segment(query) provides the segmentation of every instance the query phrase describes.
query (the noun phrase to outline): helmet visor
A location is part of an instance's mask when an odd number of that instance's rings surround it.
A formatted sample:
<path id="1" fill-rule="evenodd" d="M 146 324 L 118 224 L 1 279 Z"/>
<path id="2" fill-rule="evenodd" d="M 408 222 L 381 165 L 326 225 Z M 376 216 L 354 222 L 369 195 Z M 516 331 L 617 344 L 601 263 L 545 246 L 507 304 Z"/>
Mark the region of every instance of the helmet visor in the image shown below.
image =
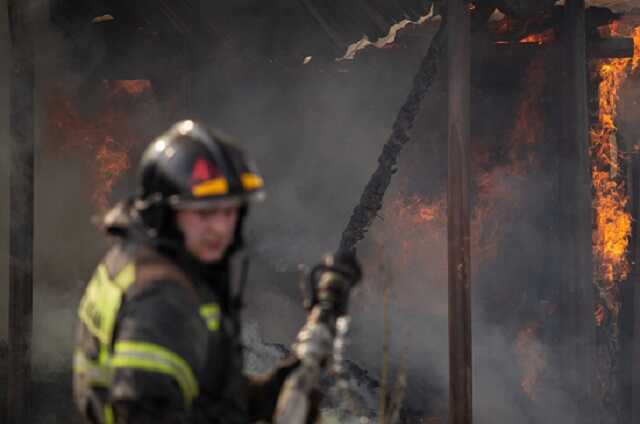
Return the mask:
<path id="1" fill-rule="evenodd" d="M 223 196 L 225 197 L 215 196 L 217 197 L 183 199 L 176 195 L 168 198 L 169 205 L 176 210 L 197 210 L 206 209 L 225 208 L 242 207 L 246 202 L 242 196 Z"/>

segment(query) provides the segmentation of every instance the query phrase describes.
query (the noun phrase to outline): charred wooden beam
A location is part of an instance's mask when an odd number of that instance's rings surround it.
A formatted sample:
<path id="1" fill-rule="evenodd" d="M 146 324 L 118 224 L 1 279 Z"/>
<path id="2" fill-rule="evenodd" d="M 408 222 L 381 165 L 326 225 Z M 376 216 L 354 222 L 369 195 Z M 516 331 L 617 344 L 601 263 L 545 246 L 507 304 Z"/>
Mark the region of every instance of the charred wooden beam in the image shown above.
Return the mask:
<path id="1" fill-rule="evenodd" d="M 508 42 L 494 43 L 492 48 L 473 52 L 474 56 L 474 61 L 481 63 L 494 63 L 500 60 L 505 61 L 525 61 L 537 54 L 542 50 L 553 50 L 547 54 L 555 55 L 555 60 L 560 61 L 566 54 L 565 43 L 553 41 L 542 43 L 534 43 Z M 588 59 L 619 58 L 629 58 L 633 57 L 634 51 L 634 42 L 632 38 L 622 37 L 615 37 L 613 38 L 607 38 L 591 39 L 587 41 L 587 52 Z"/>
<path id="2" fill-rule="evenodd" d="M 604 38 L 592 40 L 589 40 L 587 53 L 590 58 L 598 59 L 601 58 L 631 58 L 634 54 L 634 42 L 632 38 L 617 37 L 613 38 Z"/>
<path id="3" fill-rule="evenodd" d="M 640 182 L 640 155 L 636 154 L 632 156 L 632 176 L 634 183 L 632 190 L 633 196 L 632 216 L 634 219 L 634 233 L 633 256 L 634 278 L 629 281 L 634 286 L 633 295 L 633 333 L 631 351 L 632 362 L 629 363 L 632 369 L 631 374 L 630 389 L 628 394 L 630 403 L 630 408 L 629 412 L 630 418 L 629 422 L 640 422 L 640 368 L 637 364 L 637 358 L 640 358 L 640 288 L 636 287 L 638 279 L 640 276 Z"/>
<path id="4" fill-rule="evenodd" d="M 33 183 L 34 157 L 34 46 L 28 20 L 28 12 L 31 2 L 27 0 L 8 0 L 8 8 L 12 56 L 10 106 L 11 159 L 10 182 L 10 205 L 9 318 L 9 331 L 7 415 L 7 423 L 20 424 L 29 422 L 29 402 L 31 367 L 33 256 L 33 247 L 34 187 Z"/>
<path id="5" fill-rule="evenodd" d="M 640 297 L 640 292 L 635 284 L 640 276 L 640 228 L 637 224 L 640 217 L 640 197 L 637 193 L 640 188 L 640 156 L 629 150 L 629 146 L 625 146 L 626 156 L 631 159 L 625 163 L 627 189 L 630 199 L 628 210 L 633 220 L 633 224 L 629 246 L 628 258 L 631 265 L 630 273 L 626 281 L 621 284 L 620 293 L 621 310 L 620 315 L 620 362 L 619 371 L 621 399 L 620 398 L 621 419 L 622 423 L 637 422 L 640 416 L 634 417 L 634 395 L 638 396 L 640 387 L 634 387 L 635 379 L 638 375 L 635 357 L 640 351 L 636 349 L 638 344 L 637 340 L 640 335 L 640 329 L 636 317 L 640 317 L 637 301 Z"/>
<path id="6" fill-rule="evenodd" d="M 472 366 L 471 343 L 470 248 L 470 146 L 469 142 L 470 134 L 471 37 L 471 22 L 468 2 L 463 0 L 449 0 L 447 16 L 449 27 L 447 31 L 449 116 L 448 121 L 448 196 L 447 200 L 448 224 L 449 333 L 449 424 L 470 424 L 472 420 Z"/>
<path id="7" fill-rule="evenodd" d="M 579 423 L 594 421 L 592 392 L 595 342 L 592 236 L 591 174 L 588 152 L 590 140 L 589 133 L 587 83 L 587 70 L 585 0 L 567 0 L 562 44 L 564 52 L 564 127 L 561 151 L 560 186 L 561 210 L 564 233 L 562 237 L 563 246 L 568 249 L 562 272 L 565 334 L 573 336 L 566 341 L 564 364 L 567 389 L 574 394 L 580 413 Z"/>
<path id="8" fill-rule="evenodd" d="M 378 159 L 378 166 L 365 187 L 358 204 L 354 209 L 341 238 L 340 245 L 340 250 L 352 250 L 360 240 L 362 240 L 381 207 L 383 199 L 392 177 L 395 172 L 398 157 L 404 146 L 410 139 L 409 133 L 412 129 L 423 99 L 430 89 L 439 69 L 441 57 L 445 51 L 445 40 L 446 22 L 443 21 L 426 54 L 414 79 L 412 88 L 405 102 L 401 108 L 393 125 L 391 134 Z"/>

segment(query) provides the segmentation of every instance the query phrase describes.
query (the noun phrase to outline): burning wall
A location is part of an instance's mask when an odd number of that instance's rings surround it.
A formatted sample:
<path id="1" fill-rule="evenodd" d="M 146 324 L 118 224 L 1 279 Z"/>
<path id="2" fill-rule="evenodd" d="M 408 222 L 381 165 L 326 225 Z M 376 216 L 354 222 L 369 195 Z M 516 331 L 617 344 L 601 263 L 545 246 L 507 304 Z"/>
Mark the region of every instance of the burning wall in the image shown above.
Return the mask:
<path id="1" fill-rule="evenodd" d="M 631 217 L 627 210 L 628 197 L 622 172 L 622 163 L 625 158 L 624 148 L 620 145 L 617 135 L 618 130 L 616 123 L 618 112 L 619 93 L 629 74 L 635 71 L 640 60 L 640 55 L 636 54 L 633 59 L 613 59 L 600 61 L 595 64 L 597 73 L 599 98 L 598 105 L 598 116 L 591 129 L 591 139 L 592 143 L 590 153 L 593 165 L 592 173 L 594 192 L 595 227 L 594 232 L 594 255 L 597 259 L 596 266 L 596 279 L 605 285 L 605 290 L 612 289 L 615 284 L 625 280 L 629 272 L 629 264 L 627 254 L 631 228 Z M 632 35 L 639 40 L 636 48 L 640 48 L 640 29 L 623 28 L 617 23 L 608 28 L 610 35 Z M 609 300 L 609 308 L 614 307 Z"/>
<path id="2" fill-rule="evenodd" d="M 618 105 L 623 86 L 629 77 L 636 73 L 640 58 L 640 27 L 616 23 L 601 30 L 610 36 L 632 36 L 635 40 L 636 47 L 634 58 L 602 60 L 593 63 L 593 79 L 597 85 L 597 114 L 592 118 L 590 155 L 592 167 L 594 223 L 593 235 L 594 281 L 599 297 L 596 307 L 596 323 L 598 327 L 597 374 L 596 394 L 602 403 L 601 418 L 604 422 L 623 418 L 623 381 L 628 377 L 623 375 L 624 364 L 622 358 L 633 361 L 632 357 L 621 351 L 633 348 L 625 342 L 621 334 L 621 311 L 623 304 L 628 309 L 633 301 L 629 299 L 622 299 L 623 285 L 637 284 L 636 280 L 629 278 L 632 266 L 630 243 L 634 224 L 630 207 L 631 194 L 628 185 L 634 147 L 618 133 Z M 633 318 L 626 310 L 627 321 Z"/>
<path id="3" fill-rule="evenodd" d="M 553 54 L 545 57 L 541 50 L 537 59 L 529 64 L 519 89 L 525 94 L 514 105 L 500 108 L 486 101 L 474 126 L 474 201 L 472 232 L 476 330 L 473 347 L 478 351 L 475 364 L 478 370 L 480 410 L 484 401 L 490 400 L 492 406 L 502 398 L 509 398 L 514 405 L 494 411 L 493 422 L 508 422 L 524 420 L 567 419 L 582 414 L 562 380 L 561 347 L 570 336 L 561 332 L 559 308 L 563 307 L 559 289 L 563 252 L 574 247 L 561 245 L 554 233 L 560 230 L 553 206 L 558 204 L 557 169 L 563 164 L 557 160 L 557 144 L 560 140 L 557 103 L 561 81 L 550 79 Z M 380 223 L 374 226 L 371 243 L 385 246 L 385 251 L 394 250 L 398 254 L 375 259 L 375 249 L 367 250 L 370 257 L 369 276 L 384 262 L 385 273 L 401 280 L 395 283 L 399 319 L 411 327 L 429 322 L 421 332 L 427 337 L 445 334 L 446 301 L 444 297 L 446 277 L 445 246 L 446 236 L 445 171 L 438 161 L 447 151 L 437 140 L 446 140 L 446 133 L 422 124 L 415 137 L 429 147 L 409 147 L 394 183 L 394 191 L 387 197 Z M 632 223 L 620 164 L 629 157 L 616 146 L 615 107 L 623 80 L 633 71 L 635 59 L 598 60 L 600 113 L 592 128 L 592 156 L 594 184 L 594 279 L 600 288 L 607 310 L 617 314 L 617 286 L 628 277 L 629 241 Z M 408 350 L 421 352 L 413 361 L 432 361 L 433 367 L 447 367 L 439 355 L 445 355 L 446 348 L 410 338 Z M 521 38 L 519 42 L 541 44 L 555 41 L 553 31 Z M 513 125 L 501 123 L 483 135 L 482 128 L 495 114 Z M 444 390 L 446 381 L 441 372 L 432 372 L 430 382 Z M 428 107 L 422 119 L 430 123 L 439 122 L 439 113 Z M 500 389 L 484 391 L 497 381 L 511 388 L 502 393 Z M 609 379 L 619 371 L 601 360 Z M 622 33 L 614 25 L 613 35 L 633 35 L 633 26 Z M 607 393 L 611 402 L 621 402 L 616 393 Z M 522 389 L 522 398 L 515 394 L 516 380 Z M 482 93 L 477 90 L 474 95 L 498 96 L 497 92 Z M 488 337 L 494 345 L 484 345 L 483 337 Z M 605 306 L 600 306 L 598 316 L 602 316 Z M 490 336 L 499 334 L 499 341 Z"/>

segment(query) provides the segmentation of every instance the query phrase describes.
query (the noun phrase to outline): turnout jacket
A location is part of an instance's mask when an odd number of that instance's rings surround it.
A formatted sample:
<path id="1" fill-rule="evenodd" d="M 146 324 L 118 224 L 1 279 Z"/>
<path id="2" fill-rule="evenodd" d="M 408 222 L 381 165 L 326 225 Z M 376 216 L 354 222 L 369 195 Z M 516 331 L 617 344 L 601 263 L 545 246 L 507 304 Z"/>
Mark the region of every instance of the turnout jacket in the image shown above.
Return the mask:
<path id="1" fill-rule="evenodd" d="M 187 255 L 168 255 L 149 244 L 124 239 L 111 249 L 97 268 L 86 288 L 78 309 L 79 322 L 76 338 L 73 385 L 75 404 L 87 422 L 92 424 L 193 423 L 245 423 L 271 419 L 281 386 L 286 376 L 298 364 L 296 359 L 285 361 L 271 373 L 250 380 L 242 374 L 243 360 L 240 332 L 239 295 L 234 296 L 233 288 L 243 281 L 243 253 L 237 252 L 217 266 L 204 266 Z"/>

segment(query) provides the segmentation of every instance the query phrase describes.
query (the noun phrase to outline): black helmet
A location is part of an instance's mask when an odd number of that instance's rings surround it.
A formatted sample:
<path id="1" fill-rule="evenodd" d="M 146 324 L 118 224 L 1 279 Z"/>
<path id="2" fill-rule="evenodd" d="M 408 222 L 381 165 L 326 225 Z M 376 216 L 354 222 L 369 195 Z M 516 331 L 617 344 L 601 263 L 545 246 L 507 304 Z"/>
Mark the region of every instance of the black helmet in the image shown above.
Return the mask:
<path id="1" fill-rule="evenodd" d="M 176 236 L 173 220 L 173 209 L 210 207 L 223 200 L 234 201 L 241 206 L 246 206 L 249 201 L 263 199 L 263 180 L 253 163 L 248 160 L 242 151 L 226 136 L 191 120 L 186 120 L 177 123 L 151 143 L 144 153 L 140 164 L 141 194 L 136 204 L 136 208 L 147 228 L 157 235 L 172 237 Z"/>

